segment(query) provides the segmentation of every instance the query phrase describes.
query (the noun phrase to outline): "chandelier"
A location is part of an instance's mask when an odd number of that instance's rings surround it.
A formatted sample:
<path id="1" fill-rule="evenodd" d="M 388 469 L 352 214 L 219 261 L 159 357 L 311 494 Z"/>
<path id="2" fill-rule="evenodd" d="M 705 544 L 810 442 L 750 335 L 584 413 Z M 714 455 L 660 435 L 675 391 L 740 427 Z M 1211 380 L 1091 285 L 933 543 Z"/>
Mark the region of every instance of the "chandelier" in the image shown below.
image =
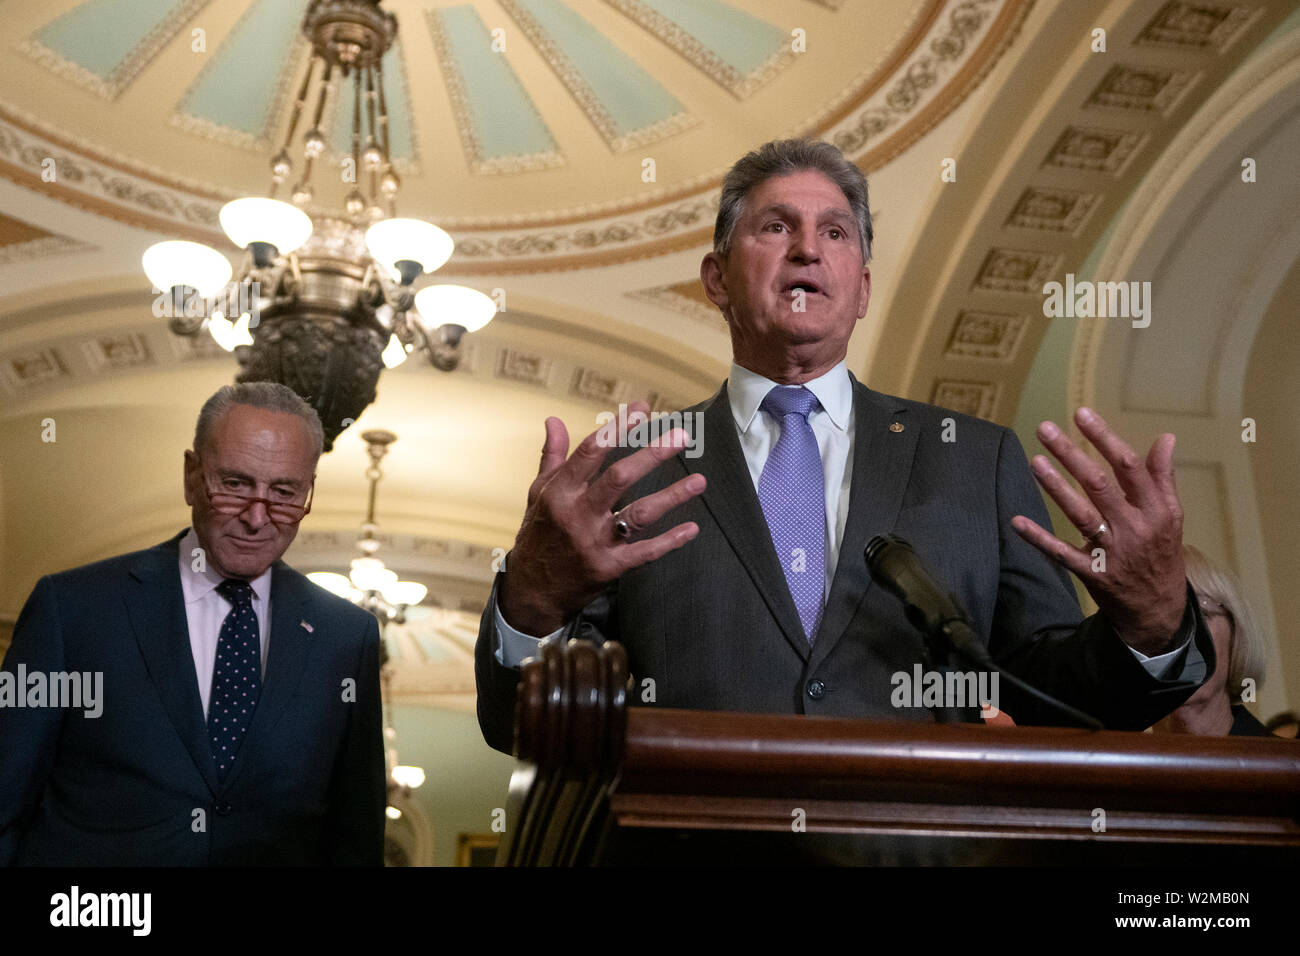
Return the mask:
<path id="1" fill-rule="evenodd" d="M 390 621 L 405 623 L 405 609 L 419 604 L 427 594 L 427 588 L 418 582 L 398 580 L 398 575 L 387 568 L 377 554 L 381 544 L 377 538 L 378 524 L 375 516 L 378 485 L 382 475 L 379 463 L 387 453 L 389 445 L 398 438 L 394 433 L 383 430 L 367 430 L 360 436 L 366 442 L 370 463 L 365 473 L 369 486 L 367 514 L 357 544 L 360 556 L 352 560 L 350 573 L 346 576 L 335 572 L 315 571 L 306 576 L 315 583 L 371 612 L 384 624 Z"/>
<path id="2" fill-rule="evenodd" d="M 312 0 L 301 28 L 313 53 L 292 107 L 282 149 L 272 158 L 269 196 L 238 198 L 223 205 L 218 217 L 224 233 L 244 252 L 237 275 L 224 254 L 201 243 L 173 240 L 153 244 L 143 255 L 143 270 L 159 293 L 173 334 L 197 337 L 205 328 L 222 348 L 235 353 L 241 368 L 236 381 L 276 381 L 290 387 L 319 412 L 329 452 L 335 439 L 374 400 L 380 371 L 400 365 L 411 352 L 421 351 L 435 368 L 449 372 L 458 366 L 462 337 L 488 323 L 498 310 L 492 298 L 462 285 L 440 284 L 414 290 L 415 279 L 441 268 L 455 248 L 451 237 L 435 224 L 395 214 L 400 183 L 391 159 L 382 60 L 398 32 L 394 15 L 379 8 L 380 0 Z M 310 216 L 303 210 L 314 202 L 313 166 L 327 151 L 321 120 L 334 93 L 351 101 L 351 152 L 339 163 L 345 183 L 350 183 L 342 214 Z M 310 127 L 301 135 L 302 162 L 286 203 L 275 195 L 295 170 L 291 152 L 308 102 L 313 104 Z"/>
<path id="3" fill-rule="evenodd" d="M 307 573 L 309 580 L 369 611 L 378 618 L 381 630 L 380 655 L 388 802 L 386 813 L 390 820 L 400 819 L 401 811 L 396 805 L 426 780 L 424 770 L 417 766 L 401 764 L 397 754 L 396 732 L 392 717 L 392 669 L 387 652 L 387 626 L 390 622 L 404 624 L 406 609 L 420 603 L 427 594 L 427 588 L 418 582 L 402 581 L 376 555 L 381 543 L 375 538 L 379 527 L 375 517 L 378 484 L 383 475 L 379 463 L 398 436 L 386 430 L 368 430 L 360 436 L 366 442 L 370 463 L 365 473 L 369 486 L 367 514 L 357 546 L 361 556 L 352 560 L 350 575 L 319 571 Z"/>

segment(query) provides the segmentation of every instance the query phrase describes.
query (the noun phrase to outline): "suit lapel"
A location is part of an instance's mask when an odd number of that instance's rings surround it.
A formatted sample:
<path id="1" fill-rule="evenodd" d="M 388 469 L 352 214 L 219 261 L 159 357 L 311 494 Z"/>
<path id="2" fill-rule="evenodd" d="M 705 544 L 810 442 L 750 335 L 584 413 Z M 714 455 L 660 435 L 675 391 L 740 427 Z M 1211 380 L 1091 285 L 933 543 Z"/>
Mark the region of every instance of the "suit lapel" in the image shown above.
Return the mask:
<path id="1" fill-rule="evenodd" d="M 896 523 L 912 467 L 919 430 L 918 423 L 909 420 L 907 409 L 868 389 L 850 375 L 853 384 L 855 421 L 853 461 L 848 517 L 823 620 L 813 647 L 811 662 L 814 668 L 827 657 L 844 634 L 872 584 L 862 551 L 871 536 L 890 532 Z"/>
<path id="2" fill-rule="evenodd" d="M 132 567 L 124 598 L 130 623 L 147 669 L 174 727 L 211 790 L 216 792 L 216 778 L 189 637 L 188 626 L 180 580 L 178 545 L 183 533 L 170 541 L 144 552 Z"/>
<path id="3" fill-rule="evenodd" d="M 709 482 L 702 496 L 704 503 L 750 576 L 787 640 L 803 660 L 807 660 L 810 651 L 797 610 L 775 552 L 770 533 L 741 449 L 725 383 L 704 409 L 705 451 L 698 458 L 678 457 L 688 471 L 703 474 Z"/>
<path id="4" fill-rule="evenodd" d="M 306 619 L 303 614 L 311 584 L 280 561 L 273 566 L 270 605 L 271 624 L 268 637 L 268 656 L 262 691 L 248 731 L 222 788 L 229 789 L 235 782 L 257 748 L 257 743 L 274 730 L 301 680 L 312 648 L 313 635 L 302 625 Z M 305 622 L 314 628 L 325 622 Z"/>

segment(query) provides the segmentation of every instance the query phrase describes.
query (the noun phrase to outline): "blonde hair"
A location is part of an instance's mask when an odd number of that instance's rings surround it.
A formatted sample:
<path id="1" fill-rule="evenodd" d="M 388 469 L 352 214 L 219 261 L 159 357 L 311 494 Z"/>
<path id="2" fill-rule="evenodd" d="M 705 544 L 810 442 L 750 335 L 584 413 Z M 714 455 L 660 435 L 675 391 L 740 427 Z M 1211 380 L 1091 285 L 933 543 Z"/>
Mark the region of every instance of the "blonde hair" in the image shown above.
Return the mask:
<path id="1" fill-rule="evenodd" d="M 1197 594 L 1209 600 L 1222 604 L 1230 616 L 1232 631 L 1229 659 L 1226 663 L 1227 671 L 1227 692 L 1234 703 L 1239 702 L 1243 689 L 1242 680 L 1253 677 L 1256 687 L 1263 684 L 1265 673 L 1265 657 L 1262 636 L 1257 621 L 1238 579 L 1231 571 L 1213 564 L 1203 552 L 1191 545 L 1183 545 L 1187 577 Z"/>

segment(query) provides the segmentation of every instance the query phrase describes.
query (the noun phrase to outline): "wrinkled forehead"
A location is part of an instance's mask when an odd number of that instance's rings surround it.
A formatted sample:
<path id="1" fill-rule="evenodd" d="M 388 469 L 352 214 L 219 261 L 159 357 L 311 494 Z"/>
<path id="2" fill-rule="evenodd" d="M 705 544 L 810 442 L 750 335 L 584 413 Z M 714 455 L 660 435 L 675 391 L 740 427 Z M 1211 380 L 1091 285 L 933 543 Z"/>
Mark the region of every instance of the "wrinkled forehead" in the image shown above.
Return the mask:
<path id="1" fill-rule="evenodd" d="M 285 477 L 300 479 L 313 473 L 317 461 L 307 423 L 297 415 L 236 404 L 228 410 L 214 423 L 204 449 L 198 449 L 201 456 L 210 467 L 223 472 L 236 472 L 262 478 Z"/>

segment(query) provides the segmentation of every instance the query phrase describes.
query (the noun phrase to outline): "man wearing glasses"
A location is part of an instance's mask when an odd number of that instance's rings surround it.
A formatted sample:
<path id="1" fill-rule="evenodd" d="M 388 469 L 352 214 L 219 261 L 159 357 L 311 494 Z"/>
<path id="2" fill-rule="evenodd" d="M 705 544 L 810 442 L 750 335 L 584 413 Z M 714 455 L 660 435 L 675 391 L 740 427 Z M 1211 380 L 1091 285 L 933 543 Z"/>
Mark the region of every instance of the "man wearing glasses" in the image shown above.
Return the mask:
<path id="1" fill-rule="evenodd" d="M 59 865 L 380 864 L 382 860 L 385 795 L 377 623 L 371 615 L 317 587 L 281 561 L 310 505 L 323 438 L 318 415 L 289 388 L 269 382 L 223 387 L 206 402 L 198 418 L 193 449 L 184 455 L 184 490 L 192 527 L 161 545 L 41 579 L 19 618 L 2 671 L 53 687 L 58 675 L 102 675 L 102 706 L 87 710 L 53 699 L 0 708 L 0 864 Z"/>

